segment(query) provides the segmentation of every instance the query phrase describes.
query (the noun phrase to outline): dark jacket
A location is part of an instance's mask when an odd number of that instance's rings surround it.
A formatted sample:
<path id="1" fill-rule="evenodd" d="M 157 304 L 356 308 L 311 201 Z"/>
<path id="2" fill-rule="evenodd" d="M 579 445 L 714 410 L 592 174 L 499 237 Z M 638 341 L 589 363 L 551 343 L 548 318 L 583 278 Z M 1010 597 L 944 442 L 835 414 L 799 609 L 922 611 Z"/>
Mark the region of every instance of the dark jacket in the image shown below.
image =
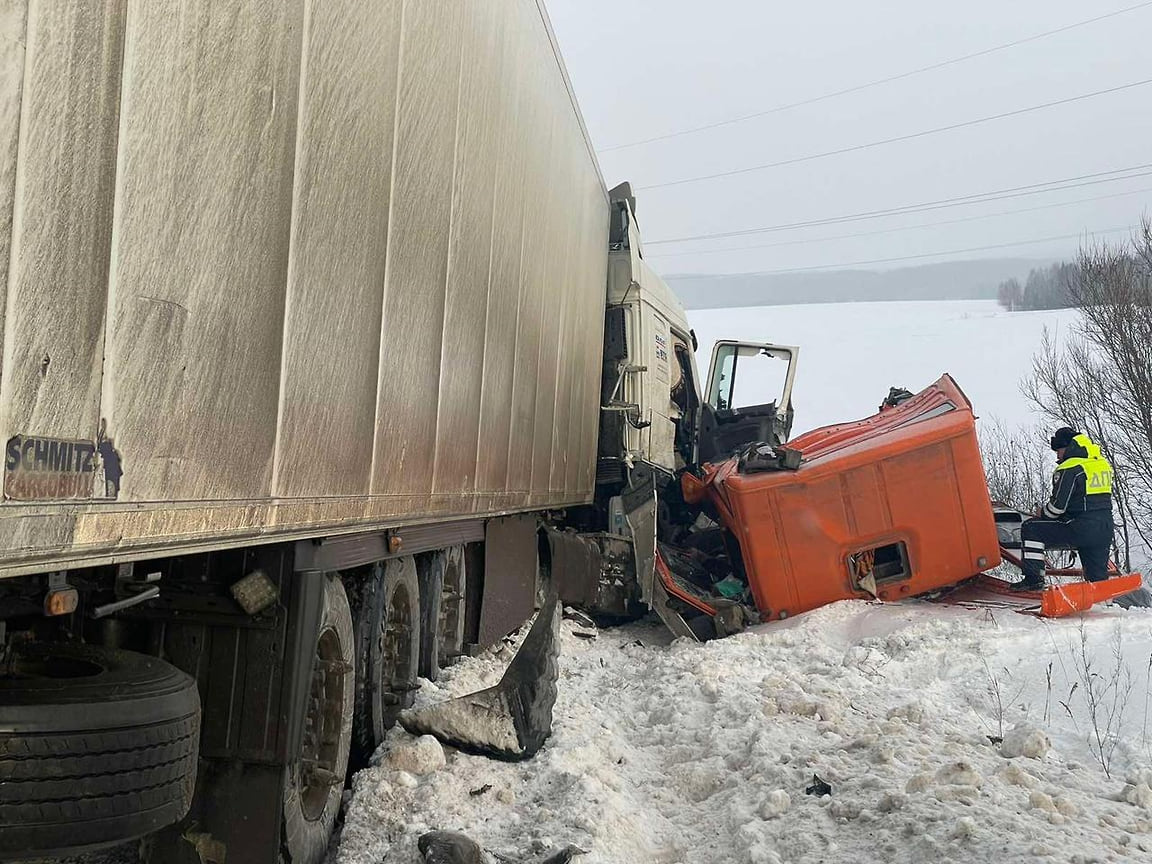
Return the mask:
<path id="1" fill-rule="evenodd" d="M 1112 497 L 1110 492 L 1101 494 L 1087 494 L 1088 473 L 1083 465 L 1078 463 L 1093 456 L 1080 440 L 1074 440 L 1065 450 L 1064 458 L 1054 474 L 1051 498 L 1043 507 L 1043 516 L 1053 519 L 1071 519 L 1087 513 L 1098 515 L 1111 514 Z M 1093 446 L 1096 451 L 1096 457 L 1100 459 L 1098 449 Z"/>

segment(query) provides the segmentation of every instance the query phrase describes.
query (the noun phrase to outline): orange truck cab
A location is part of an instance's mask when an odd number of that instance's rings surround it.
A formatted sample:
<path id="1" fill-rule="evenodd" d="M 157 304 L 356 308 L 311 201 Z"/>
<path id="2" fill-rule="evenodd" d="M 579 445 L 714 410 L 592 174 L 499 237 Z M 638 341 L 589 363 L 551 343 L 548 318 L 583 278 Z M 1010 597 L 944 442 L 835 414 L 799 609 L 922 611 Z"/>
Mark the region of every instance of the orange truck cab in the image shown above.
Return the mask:
<path id="1" fill-rule="evenodd" d="M 817 429 L 790 442 L 789 449 L 800 452 L 797 470 L 757 470 L 747 457 L 734 457 L 705 469 L 702 485 L 696 477 L 685 481 L 686 497 L 700 497 L 704 490 L 724 525 L 737 540 L 749 589 L 762 621 L 775 620 L 848 598 L 894 600 L 951 585 L 1000 564 L 997 532 L 979 451 L 971 402 L 948 374 L 923 391 L 885 408 L 869 419 Z"/>

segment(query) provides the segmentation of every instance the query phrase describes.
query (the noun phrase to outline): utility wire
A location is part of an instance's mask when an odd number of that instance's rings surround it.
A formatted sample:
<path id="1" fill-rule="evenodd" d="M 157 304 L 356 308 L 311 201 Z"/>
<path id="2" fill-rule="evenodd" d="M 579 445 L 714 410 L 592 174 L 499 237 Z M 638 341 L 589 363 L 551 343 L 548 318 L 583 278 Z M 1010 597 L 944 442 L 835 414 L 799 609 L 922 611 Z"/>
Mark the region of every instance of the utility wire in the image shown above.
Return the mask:
<path id="1" fill-rule="evenodd" d="M 893 75 L 798 101 L 779 105 L 764 110 L 626 143 L 598 148 L 600 153 L 611 152 L 675 138 L 735 124 L 831 99 L 890 83 L 1043 39 L 1074 29 L 1152 6 L 1152 0 L 1016 40 Z"/>
<path id="2" fill-rule="evenodd" d="M 802 272 L 841 269 L 860 266 L 907 261 L 1031 245 L 1070 239 L 1082 238 L 1088 236 L 1106 235 L 1135 230 L 1139 226 L 1129 225 L 1114 228 L 1083 232 L 1074 234 L 1058 235 L 1028 240 L 955 249 L 927 253 L 840 263 L 764 271 L 748 274 L 737 274 L 754 276 L 765 275 L 778 275 Z M 713 278 L 727 274 L 681 274 L 676 278 L 683 279 Z"/>
<path id="3" fill-rule="evenodd" d="M 865 211 L 832 217 L 721 232 L 644 241 L 645 248 L 661 245 L 750 235 L 845 223 L 922 212 L 1028 196 L 1144 177 L 1152 175 L 1152 162 L 1123 168 L 973 194 L 953 197 L 877 210 Z"/>
<path id="4" fill-rule="evenodd" d="M 802 163 L 864 150 L 889 144 L 907 141 L 1048 109 L 1152 84 L 1152 77 L 1100 90 L 987 116 L 884 139 L 742 168 L 640 186 L 635 187 L 637 191 L 669 187 L 745 174 Z"/>
<path id="5" fill-rule="evenodd" d="M 648 257 L 664 258 L 699 255 L 717 254 L 798 245 L 816 244 L 842 240 L 883 235 L 978 221 L 1012 215 L 1035 212 L 1145 193 L 1152 193 L 1152 186 L 1139 189 L 1105 195 L 991 213 L 927 223 L 817 238 L 807 238 L 770 243 L 723 248 L 673 252 L 657 252 Z"/>

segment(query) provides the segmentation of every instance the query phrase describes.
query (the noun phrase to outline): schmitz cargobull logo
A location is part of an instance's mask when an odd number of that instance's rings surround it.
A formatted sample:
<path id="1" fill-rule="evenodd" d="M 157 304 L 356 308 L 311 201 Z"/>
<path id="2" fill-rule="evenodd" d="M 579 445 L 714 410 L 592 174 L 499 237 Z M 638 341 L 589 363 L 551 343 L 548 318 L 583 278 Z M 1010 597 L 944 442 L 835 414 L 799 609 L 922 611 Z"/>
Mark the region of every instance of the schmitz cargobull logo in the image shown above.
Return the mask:
<path id="1" fill-rule="evenodd" d="M 96 440 L 59 439 L 32 435 L 16 435 L 8 440 L 5 450 L 4 495 L 5 499 L 26 501 L 39 500 L 84 499 L 115 500 L 118 496 L 122 472 L 119 455 L 110 439 L 104 437 L 103 424 Z"/>

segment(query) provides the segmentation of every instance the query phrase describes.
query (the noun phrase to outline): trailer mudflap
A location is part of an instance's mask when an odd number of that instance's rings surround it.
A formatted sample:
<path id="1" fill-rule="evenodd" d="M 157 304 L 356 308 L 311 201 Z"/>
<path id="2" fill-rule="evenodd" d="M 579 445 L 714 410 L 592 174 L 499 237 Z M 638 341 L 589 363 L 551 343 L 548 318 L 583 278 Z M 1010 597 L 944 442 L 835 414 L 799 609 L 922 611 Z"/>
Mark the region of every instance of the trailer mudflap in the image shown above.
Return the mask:
<path id="1" fill-rule="evenodd" d="M 498 684 L 490 688 L 423 708 L 403 712 L 398 719 L 410 734 L 431 734 L 443 742 L 462 750 L 509 761 L 517 761 L 533 757 L 551 734 L 553 709 L 557 694 L 560 614 L 559 599 L 553 594 L 540 611 L 529 633 Z"/>

